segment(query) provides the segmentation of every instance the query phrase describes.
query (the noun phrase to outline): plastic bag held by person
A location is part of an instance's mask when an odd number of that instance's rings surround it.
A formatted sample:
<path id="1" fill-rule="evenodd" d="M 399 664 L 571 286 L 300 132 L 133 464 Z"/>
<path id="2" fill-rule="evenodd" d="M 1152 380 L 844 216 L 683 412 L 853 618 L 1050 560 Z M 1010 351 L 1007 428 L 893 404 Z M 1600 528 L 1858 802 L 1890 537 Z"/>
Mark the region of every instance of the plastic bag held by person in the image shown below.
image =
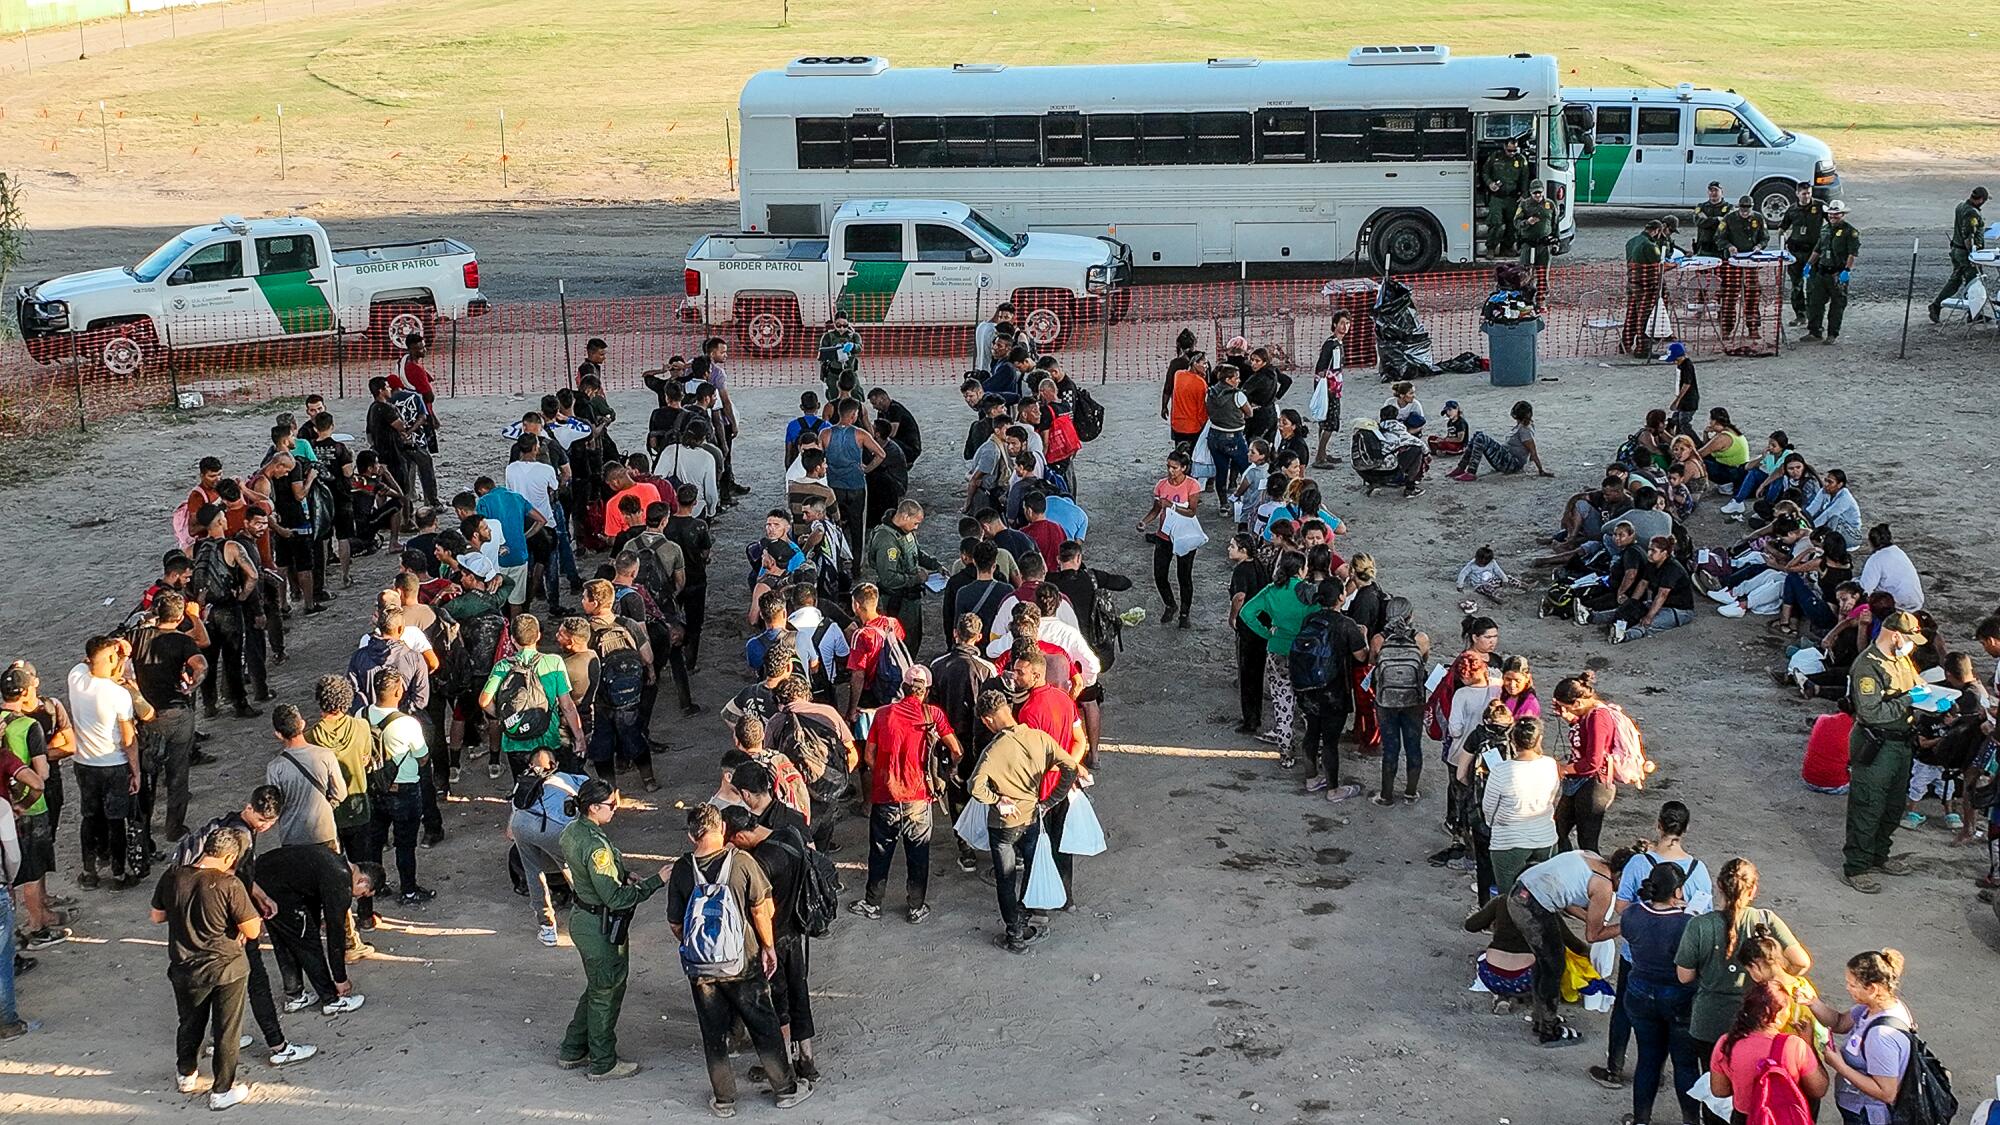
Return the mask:
<path id="1" fill-rule="evenodd" d="M 1059 910 L 1068 900 L 1056 863 L 1046 826 L 1038 839 L 1031 864 L 1029 877 L 1022 901 L 1025 907 L 1035 910 Z"/>
<path id="2" fill-rule="evenodd" d="M 1093 805 L 1080 788 L 1073 788 L 1067 797 L 1070 807 L 1065 823 L 1060 851 L 1066 854 L 1081 856 L 1094 856 L 1103 853 L 1107 847 L 1105 836 Z"/>
<path id="3" fill-rule="evenodd" d="M 953 828 L 968 847 L 978 850 L 987 850 L 990 845 L 987 817 L 990 807 L 982 802 L 970 801 L 957 819 Z"/>

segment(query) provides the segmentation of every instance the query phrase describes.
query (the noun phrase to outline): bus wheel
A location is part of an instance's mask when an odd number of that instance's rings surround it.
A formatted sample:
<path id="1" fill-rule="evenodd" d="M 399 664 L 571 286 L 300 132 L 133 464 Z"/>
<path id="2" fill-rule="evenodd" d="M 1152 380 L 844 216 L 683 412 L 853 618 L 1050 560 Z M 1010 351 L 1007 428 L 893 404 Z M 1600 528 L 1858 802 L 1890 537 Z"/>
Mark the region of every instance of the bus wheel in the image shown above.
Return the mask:
<path id="1" fill-rule="evenodd" d="M 1751 194 L 1757 211 L 1769 227 L 1774 227 L 1783 221 L 1786 213 L 1795 200 L 1796 182 L 1780 178 L 1759 183 Z"/>
<path id="2" fill-rule="evenodd" d="M 1441 240 L 1434 225 L 1425 217 L 1409 214 L 1388 216 L 1377 222 L 1370 239 L 1370 255 L 1376 270 L 1401 274 L 1424 272 L 1436 265 L 1442 253 Z"/>
<path id="3" fill-rule="evenodd" d="M 738 311 L 736 318 L 740 342 L 754 354 L 761 356 L 779 355 L 787 343 L 798 320 L 796 307 L 786 302 L 766 301 L 745 303 Z"/>
<path id="4" fill-rule="evenodd" d="M 1046 352 L 1057 348 L 1076 319 L 1072 301 L 1064 295 L 1036 293 L 1017 298 L 1017 302 L 1025 308 L 1021 318 L 1022 329 L 1035 344 L 1039 351 Z"/>

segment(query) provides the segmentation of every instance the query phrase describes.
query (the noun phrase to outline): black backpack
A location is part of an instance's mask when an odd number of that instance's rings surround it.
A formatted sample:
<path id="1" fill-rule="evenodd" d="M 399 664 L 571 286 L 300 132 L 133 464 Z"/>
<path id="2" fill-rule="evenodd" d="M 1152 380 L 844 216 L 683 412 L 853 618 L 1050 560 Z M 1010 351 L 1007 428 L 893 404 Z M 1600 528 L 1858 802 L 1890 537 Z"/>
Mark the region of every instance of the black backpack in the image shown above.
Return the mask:
<path id="1" fill-rule="evenodd" d="M 592 624 L 590 646 L 600 658 L 599 688 L 605 700 L 614 711 L 627 711 L 639 707 L 645 684 L 646 664 L 640 651 L 638 641 L 625 626 Z M 611 647 L 606 647 L 607 638 L 612 641 Z"/>
<path id="2" fill-rule="evenodd" d="M 638 567 L 636 577 L 637 582 L 651 594 L 654 601 L 665 603 L 670 592 L 668 576 L 656 550 L 667 538 L 658 532 L 646 531 L 638 536 L 633 545 L 637 550 Z"/>
<path id="3" fill-rule="evenodd" d="M 193 556 L 194 568 L 193 587 L 203 603 L 210 606 L 234 605 L 240 600 L 239 573 L 226 559 L 226 539 L 203 538 L 195 541 Z"/>
<path id="4" fill-rule="evenodd" d="M 463 664 L 464 678 L 460 686 L 467 689 L 474 683 L 482 683 L 505 653 L 504 649 L 509 642 L 507 622 L 502 615 L 494 613 L 480 615 L 460 623 L 461 641 L 465 656 Z"/>
<path id="5" fill-rule="evenodd" d="M 1090 442 L 1102 435 L 1105 418 L 1105 409 L 1083 387 L 1077 387 L 1074 392 L 1072 418 L 1079 439 L 1084 442 Z"/>
<path id="6" fill-rule="evenodd" d="M 794 826 L 772 840 L 799 859 L 800 871 L 792 908 L 794 921 L 800 932 L 811 938 L 827 938 L 838 915 L 839 895 L 842 885 L 831 857 L 808 846 L 804 835 Z"/>
<path id="7" fill-rule="evenodd" d="M 1288 668 L 1294 692 L 1301 694 L 1326 688 L 1340 672 L 1340 663 L 1331 647 L 1335 611 L 1322 609 L 1311 614 L 1299 629 L 1288 655 Z"/>
<path id="8" fill-rule="evenodd" d="M 1894 1017 L 1881 1017 L 1872 1024 L 1901 1032 L 1908 1038 L 1910 1048 L 1907 1062 L 1890 1114 L 1890 1125 L 1948 1125 L 1956 1116 L 1959 1106 L 1951 1087 L 1949 1071 L 1939 1062 L 1924 1042 L 1905 1021 Z"/>
<path id="9" fill-rule="evenodd" d="M 504 734 L 517 742 L 538 739 L 549 730 L 553 719 L 552 703 L 542 682 L 538 667 L 542 654 L 532 650 L 516 654 L 510 661 L 494 695 L 494 712 L 500 720 Z"/>
<path id="10" fill-rule="evenodd" d="M 1090 609 L 1090 622 L 1094 644 L 1102 669 L 1109 670 L 1114 664 L 1118 653 L 1122 648 L 1122 634 L 1123 622 L 1108 590 L 1100 586 L 1095 588 Z"/>
<path id="11" fill-rule="evenodd" d="M 825 726 L 794 711 L 779 711 L 770 746 L 792 761 L 816 796 L 838 792 L 845 784 L 845 760 L 837 754 L 834 733 Z"/>
<path id="12" fill-rule="evenodd" d="M 446 698 L 452 698 L 473 686 L 469 682 L 469 657 L 460 623 L 441 612 L 434 612 L 434 619 L 431 625 L 423 631 L 438 659 L 438 667 L 431 675 L 433 690 L 443 692 Z"/>

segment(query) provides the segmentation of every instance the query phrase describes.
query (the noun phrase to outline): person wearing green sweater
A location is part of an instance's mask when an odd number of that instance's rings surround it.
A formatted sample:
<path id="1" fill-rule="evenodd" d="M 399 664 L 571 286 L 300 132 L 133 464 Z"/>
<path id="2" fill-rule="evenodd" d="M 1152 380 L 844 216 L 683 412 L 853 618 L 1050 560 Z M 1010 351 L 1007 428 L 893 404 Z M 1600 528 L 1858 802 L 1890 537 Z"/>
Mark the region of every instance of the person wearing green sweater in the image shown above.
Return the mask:
<path id="1" fill-rule="evenodd" d="M 1304 557 L 1289 550 L 1278 557 L 1271 583 L 1244 603 L 1238 615 L 1244 626 L 1266 641 L 1267 654 L 1264 673 L 1264 689 L 1270 702 L 1271 728 L 1256 735 L 1261 740 L 1279 746 L 1281 768 L 1290 769 L 1295 763 L 1293 738 L 1297 707 L 1289 671 L 1289 655 L 1297 633 L 1312 609 L 1299 590 Z"/>

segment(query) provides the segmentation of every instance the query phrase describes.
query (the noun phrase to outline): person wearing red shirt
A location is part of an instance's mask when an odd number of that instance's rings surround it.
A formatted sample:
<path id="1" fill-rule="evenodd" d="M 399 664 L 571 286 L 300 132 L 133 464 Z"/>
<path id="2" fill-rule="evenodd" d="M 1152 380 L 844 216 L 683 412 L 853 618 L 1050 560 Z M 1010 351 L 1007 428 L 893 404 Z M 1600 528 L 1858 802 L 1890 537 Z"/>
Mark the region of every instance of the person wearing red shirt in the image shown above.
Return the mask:
<path id="1" fill-rule="evenodd" d="M 1595 692 L 1592 672 L 1560 681 L 1553 694 L 1556 709 L 1569 728 L 1571 760 L 1563 766 L 1564 785 L 1554 814 L 1562 849 L 1571 847 L 1571 831 L 1575 832 L 1574 847 L 1589 852 L 1597 851 L 1604 817 L 1616 797 L 1616 785 L 1606 772 L 1617 724 L 1614 712 Z"/>
<path id="2" fill-rule="evenodd" d="M 1056 764 L 1042 781 L 1042 801 L 1046 809 L 1043 821 L 1067 895 L 1065 910 L 1074 910 L 1076 903 L 1073 891 L 1073 857 L 1060 849 L 1072 789 L 1089 782 L 1090 774 L 1082 763 L 1088 747 L 1087 736 L 1072 694 L 1047 682 L 1047 660 L 1035 660 L 1042 647 L 1038 641 L 1018 639 L 1007 660 L 1016 695 L 1023 697 L 1015 716 L 1021 725 L 1046 733 L 1061 749 Z"/>
<path id="3" fill-rule="evenodd" d="M 883 653 L 892 639 L 900 645 L 906 639 L 902 625 L 897 618 L 879 612 L 880 596 L 878 588 L 873 583 L 861 583 L 852 590 L 851 605 L 857 624 L 849 638 L 850 650 L 848 664 L 852 689 L 848 702 L 847 717 L 851 722 L 861 706 L 878 706 L 884 702 L 879 696 L 876 684 L 878 666 Z"/>
<path id="4" fill-rule="evenodd" d="M 660 492 L 653 484 L 636 482 L 630 470 L 623 464 L 616 463 L 605 473 L 604 484 L 610 495 L 604 510 L 603 535 L 608 539 L 615 539 L 628 525 L 620 510 L 620 501 L 628 495 L 640 500 L 639 510 L 642 515 L 651 505 L 663 502 Z"/>
<path id="5" fill-rule="evenodd" d="M 885 886 L 899 841 L 903 847 L 907 871 L 906 919 L 912 924 L 920 924 L 932 913 L 926 902 L 929 873 L 932 800 L 936 795 L 929 779 L 933 756 L 940 746 L 955 764 L 963 753 L 952 726 L 942 710 L 927 702 L 931 679 L 927 666 L 913 665 L 905 671 L 900 699 L 877 710 L 861 755 L 867 773 L 870 814 L 868 876 L 864 898 L 850 905 L 850 912 L 872 920 L 880 918 Z"/>
<path id="6" fill-rule="evenodd" d="M 1046 518 L 1046 496 L 1039 492 L 1031 492 L 1024 498 L 1023 508 L 1028 518 L 1019 530 L 1033 541 L 1046 564 L 1056 561 L 1060 546 L 1069 538 L 1061 526 Z"/>

